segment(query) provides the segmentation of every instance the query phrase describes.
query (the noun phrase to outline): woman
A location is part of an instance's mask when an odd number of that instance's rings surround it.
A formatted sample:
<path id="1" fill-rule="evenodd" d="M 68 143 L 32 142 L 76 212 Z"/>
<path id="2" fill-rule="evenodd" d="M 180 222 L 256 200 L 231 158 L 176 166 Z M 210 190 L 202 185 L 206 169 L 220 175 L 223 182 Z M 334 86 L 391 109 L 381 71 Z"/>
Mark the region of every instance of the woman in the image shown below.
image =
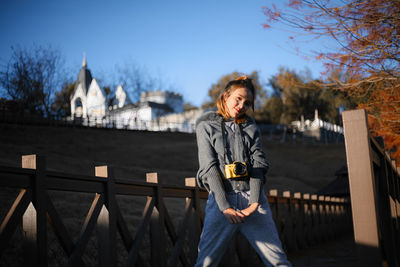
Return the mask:
<path id="1" fill-rule="evenodd" d="M 199 169 L 197 175 L 197 181 L 200 187 L 206 188 L 209 192 L 209 196 L 206 207 L 206 213 L 203 230 L 200 241 L 198 258 L 195 266 L 217 266 L 227 248 L 237 232 L 241 232 L 248 240 L 260 256 L 266 266 L 290 266 L 282 247 L 271 214 L 267 199 L 263 191 L 264 177 L 268 169 L 269 164 L 262 149 L 261 134 L 253 119 L 245 114 L 251 106 L 254 110 L 255 89 L 250 78 L 243 76 L 228 83 L 219 98 L 217 104 L 218 111 L 205 113 L 197 122 L 196 130 L 199 158 Z"/>

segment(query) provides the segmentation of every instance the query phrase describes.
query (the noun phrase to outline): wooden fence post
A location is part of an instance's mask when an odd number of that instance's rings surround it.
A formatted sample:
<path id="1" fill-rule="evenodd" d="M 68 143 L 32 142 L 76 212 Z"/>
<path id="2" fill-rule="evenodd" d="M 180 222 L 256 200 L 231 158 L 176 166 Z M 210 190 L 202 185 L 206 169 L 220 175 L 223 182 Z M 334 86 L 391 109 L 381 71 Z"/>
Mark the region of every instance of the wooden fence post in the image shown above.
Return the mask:
<path id="1" fill-rule="evenodd" d="M 387 160 L 384 159 L 386 170 L 386 174 L 388 179 L 389 187 L 388 191 L 389 195 L 390 210 L 392 221 L 393 219 L 393 224 L 398 226 L 397 227 L 398 231 L 400 231 L 400 207 L 399 203 L 400 199 L 399 174 L 395 172 L 396 168 L 395 162 L 392 161 L 390 157 L 390 153 L 386 151 L 385 153 L 386 159 Z M 400 236 L 396 236 L 397 242 L 396 242 L 400 247 Z"/>
<path id="2" fill-rule="evenodd" d="M 292 252 L 296 250 L 296 237 L 294 231 L 294 227 L 295 227 L 294 223 L 294 219 L 295 217 L 293 213 L 292 203 L 291 198 L 291 191 L 284 191 L 283 193 L 283 197 L 286 198 L 285 201 L 287 214 L 285 215 L 284 232 L 284 236 L 286 240 L 286 247 L 287 251 Z"/>
<path id="3" fill-rule="evenodd" d="M 333 218 L 332 209 L 333 211 L 332 198 L 329 196 L 325 196 L 326 205 L 325 206 L 325 219 L 327 231 L 326 232 L 326 236 L 328 240 L 334 238 L 333 231 L 333 226 L 334 228 L 333 222 Z"/>
<path id="4" fill-rule="evenodd" d="M 340 225 L 342 220 L 341 215 L 340 205 L 339 201 L 339 197 L 334 197 L 333 199 L 334 203 L 333 210 L 334 219 L 333 217 L 334 228 L 333 232 L 335 236 L 340 233 L 341 233 Z"/>
<path id="5" fill-rule="evenodd" d="M 312 215 L 310 199 L 310 195 L 309 193 L 305 193 L 304 192 L 303 197 L 304 203 L 303 201 L 304 209 L 304 233 L 305 239 L 307 246 L 311 246 L 313 243 L 312 224 Z"/>
<path id="6" fill-rule="evenodd" d="M 339 201 L 338 207 L 338 211 L 340 215 L 339 217 L 340 219 L 339 227 L 340 225 L 340 231 L 342 231 L 344 232 L 346 228 L 346 224 L 348 221 L 348 214 L 349 212 L 347 208 L 343 205 L 344 199 L 343 197 L 339 198 L 338 199 L 338 203 Z"/>
<path id="7" fill-rule="evenodd" d="M 274 198 L 274 203 L 270 203 L 273 204 L 271 208 L 273 214 L 276 227 L 279 235 L 282 240 L 282 225 L 280 213 L 279 202 L 279 191 L 276 189 L 272 189 L 269 191 L 269 195 Z"/>
<path id="8" fill-rule="evenodd" d="M 301 193 L 297 192 L 295 194 L 294 192 L 295 204 L 295 232 L 297 244 L 298 248 L 304 248 L 306 247 L 305 242 L 306 237 L 305 236 L 305 214 L 303 201 Z"/>
<path id="9" fill-rule="evenodd" d="M 332 220 L 333 226 L 333 236 L 335 236 L 340 233 L 340 225 L 341 221 L 340 216 L 339 199 L 338 197 L 334 197 L 331 199 L 333 203 L 334 203 L 332 208 L 333 222 Z"/>
<path id="10" fill-rule="evenodd" d="M 342 204 L 342 208 L 344 212 L 344 219 L 343 226 L 344 232 L 349 232 L 349 229 L 352 229 L 352 211 L 350 205 L 346 205 L 345 203 L 350 203 L 350 198 L 346 197 L 347 198 L 343 197 L 341 200 Z"/>
<path id="11" fill-rule="evenodd" d="M 321 195 L 319 195 L 318 198 L 318 204 L 319 222 L 320 229 L 319 233 L 320 237 L 320 241 L 326 241 L 327 239 L 327 233 L 326 212 L 325 208 L 326 204 L 325 200 L 325 196 Z"/>
<path id="12" fill-rule="evenodd" d="M 24 235 L 24 247 L 25 255 L 24 260 L 26 266 L 47 266 L 47 245 L 46 212 L 46 205 L 45 198 L 46 190 L 45 186 L 46 166 L 46 161 L 44 157 L 36 155 L 24 155 L 22 158 L 22 168 L 32 169 L 36 170 L 32 183 L 32 201 L 29 205 L 23 216 L 22 222 Z"/>
<path id="13" fill-rule="evenodd" d="M 376 208 L 374 180 L 374 176 L 371 155 L 370 139 L 366 112 L 363 110 L 354 110 L 350 111 L 344 111 L 342 114 L 343 118 L 345 141 L 351 200 L 353 219 L 355 241 L 357 245 L 360 266 L 380 266 L 382 262 L 379 244 Z"/>
<path id="14" fill-rule="evenodd" d="M 321 241 L 320 228 L 320 219 L 318 205 L 319 207 L 318 196 L 319 195 L 311 195 L 311 204 L 312 222 L 312 226 L 311 231 L 312 229 L 312 233 L 313 239 L 312 237 L 314 243 L 312 244 L 317 244 Z"/>
<path id="15" fill-rule="evenodd" d="M 395 222 L 394 224 L 397 231 L 396 240 L 396 245 L 398 245 L 394 248 L 398 251 L 400 250 L 400 166 L 396 168 L 397 164 L 395 164 L 395 166 L 393 170 L 393 179 L 395 182 L 396 188 L 395 186 L 394 194 L 396 209 L 396 217 Z M 400 267 L 400 256 L 398 253 L 397 255 L 397 262 Z"/>
<path id="16" fill-rule="evenodd" d="M 196 178 L 185 178 L 185 186 L 189 187 L 193 187 L 192 192 L 193 210 L 189 220 L 190 224 L 189 225 L 188 237 L 189 243 L 189 264 L 194 265 L 197 258 L 198 243 L 199 243 L 201 232 L 201 209 L 200 204 L 199 189 L 196 182 Z M 190 201 L 187 198 L 186 201 Z"/>
<path id="17" fill-rule="evenodd" d="M 151 262 L 153 267 L 158 266 L 166 266 L 167 261 L 166 254 L 166 249 L 165 226 L 165 215 L 163 206 L 162 189 L 162 181 L 158 177 L 158 173 L 146 173 L 146 181 L 149 183 L 153 183 L 156 185 L 152 188 L 154 189 L 153 196 L 156 201 L 155 207 L 151 216 L 150 225 L 150 231 L 151 253 Z"/>
<path id="18" fill-rule="evenodd" d="M 393 183 L 395 181 L 390 167 L 384 157 L 380 159 L 379 178 L 377 182 L 377 190 L 380 196 L 378 200 L 380 221 L 381 234 L 383 237 L 383 244 L 385 251 L 386 256 L 389 266 L 399 266 L 396 263 L 396 251 L 400 251 L 398 247 L 396 248 L 398 241 L 399 236 L 396 236 L 396 231 L 393 226 L 392 219 L 398 217 L 394 208 L 395 204 L 392 197 L 394 192 L 395 187 Z"/>
<path id="19" fill-rule="evenodd" d="M 116 266 L 116 210 L 115 187 L 113 176 L 112 169 L 107 166 L 95 166 L 95 176 L 104 178 L 108 179 L 106 180 L 104 189 L 105 199 L 104 205 L 102 207 L 99 215 L 97 221 L 98 242 L 99 248 L 99 252 L 100 266 Z"/>

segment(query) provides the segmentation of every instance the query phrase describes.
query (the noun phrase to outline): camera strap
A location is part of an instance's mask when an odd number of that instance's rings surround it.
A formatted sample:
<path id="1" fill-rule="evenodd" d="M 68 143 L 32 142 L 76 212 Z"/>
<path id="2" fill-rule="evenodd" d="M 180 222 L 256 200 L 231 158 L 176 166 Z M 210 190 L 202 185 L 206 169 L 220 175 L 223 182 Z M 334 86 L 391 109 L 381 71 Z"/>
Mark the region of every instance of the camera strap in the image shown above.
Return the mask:
<path id="1" fill-rule="evenodd" d="M 228 161 L 227 160 L 227 141 L 225 123 L 223 119 L 221 122 L 221 129 L 223 142 L 224 150 L 224 161 L 225 165 Z M 250 162 L 250 158 L 248 149 L 246 145 L 245 144 L 243 130 L 241 124 L 238 124 L 238 125 L 240 132 L 242 144 L 246 154 L 245 156 L 248 158 L 246 160 L 249 164 Z"/>
<path id="2" fill-rule="evenodd" d="M 250 163 L 250 159 L 249 150 L 246 145 L 244 137 L 243 128 L 242 130 L 242 125 L 240 124 L 238 124 L 241 136 L 242 141 L 243 149 L 245 149 L 245 151 L 247 159 L 247 163 L 251 164 Z"/>

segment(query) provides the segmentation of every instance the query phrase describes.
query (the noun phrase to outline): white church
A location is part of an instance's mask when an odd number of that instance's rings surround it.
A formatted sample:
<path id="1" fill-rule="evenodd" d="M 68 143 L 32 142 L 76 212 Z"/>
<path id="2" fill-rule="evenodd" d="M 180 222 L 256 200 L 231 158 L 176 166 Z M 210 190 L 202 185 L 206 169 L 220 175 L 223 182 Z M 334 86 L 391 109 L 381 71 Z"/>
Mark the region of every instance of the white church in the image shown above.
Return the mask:
<path id="1" fill-rule="evenodd" d="M 71 113 L 71 119 L 78 121 L 87 126 L 113 127 L 118 128 L 157 131 L 172 131 L 193 132 L 196 119 L 202 114 L 203 110 L 195 110 L 184 112 L 183 107 L 183 99 L 181 94 L 173 92 L 156 90 L 158 91 L 142 92 L 139 103 L 132 103 L 129 98 L 127 93 L 120 84 L 115 91 L 116 104 L 108 107 L 106 101 L 106 94 L 92 76 L 90 71 L 87 67 L 86 58 L 84 57 L 81 70 L 79 72 L 75 87 L 70 99 Z"/>

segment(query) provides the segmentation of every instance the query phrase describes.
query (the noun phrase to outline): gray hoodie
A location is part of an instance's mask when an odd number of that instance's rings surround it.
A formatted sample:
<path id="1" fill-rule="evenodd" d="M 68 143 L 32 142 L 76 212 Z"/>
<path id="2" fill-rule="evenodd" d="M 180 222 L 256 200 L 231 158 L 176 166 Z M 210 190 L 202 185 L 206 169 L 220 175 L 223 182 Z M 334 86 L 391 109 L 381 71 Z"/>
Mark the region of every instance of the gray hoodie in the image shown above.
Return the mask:
<path id="1" fill-rule="evenodd" d="M 241 123 L 243 138 L 238 125 L 234 125 L 232 121 L 224 122 L 224 129 L 226 133 L 226 150 L 224 149 L 221 122 L 225 121 L 223 117 L 215 112 L 207 112 L 200 117 L 196 123 L 196 132 L 198 148 L 199 168 L 197 175 L 197 181 L 200 187 L 204 188 L 213 193 L 219 208 L 222 211 L 231 207 L 226 197 L 226 192 L 235 191 L 235 192 L 250 190 L 250 203 L 254 203 L 259 201 L 259 195 L 263 192 L 262 188 L 264 180 L 264 176 L 267 172 L 269 167 L 269 163 L 266 159 L 265 154 L 262 149 L 261 134 L 253 119 L 247 116 L 247 122 Z M 246 161 L 249 165 L 249 179 L 226 179 L 224 176 L 224 168 L 225 164 L 230 164 L 234 161 Z"/>

